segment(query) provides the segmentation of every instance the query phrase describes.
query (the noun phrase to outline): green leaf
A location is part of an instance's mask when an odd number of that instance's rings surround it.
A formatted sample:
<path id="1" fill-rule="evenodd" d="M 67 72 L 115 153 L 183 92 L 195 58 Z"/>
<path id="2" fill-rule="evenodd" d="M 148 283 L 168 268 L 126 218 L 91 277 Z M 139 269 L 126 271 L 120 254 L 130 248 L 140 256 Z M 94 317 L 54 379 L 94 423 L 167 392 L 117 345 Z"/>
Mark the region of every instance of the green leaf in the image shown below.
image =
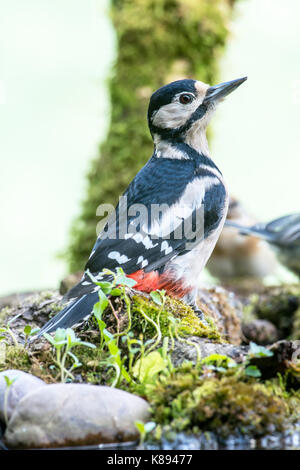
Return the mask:
<path id="1" fill-rule="evenodd" d="M 55 341 L 51 335 L 47 333 L 43 333 L 43 335 L 48 341 L 49 342 L 50 342 L 54 347 L 56 343 Z"/>
<path id="2" fill-rule="evenodd" d="M 98 321 L 102 319 L 102 314 L 107 306 L 109 302 L 108 299 L 103 291 L 100 289 L 98 293 L 99 295 L 99 300 L 98 302 L 94 304 L 93 311 L 93 313 Z"/>
<path id="3" fill-rule="evenodd" d="M 97 347 L 93 344 L 88 342 L 81 341 L 77 344 L 81 344 L 80 345 L 95 349 Z"/>
<path id="4" fill-rule="evenodd" d="M 24 334 L 27 336 L 31 334 L 32 329 L 30 325 L 26 325 L 24 328 Z"/>
<path id="5" fill-rule="evenodd" d="M 120 296 L 122 292 L 121 289 L 117 288 L 115 288 L 111 290 L 110 295 L 115 296 Z"/>
<path id="6" fill-rule="evenodd" d="M 120 354 L 120 351 L 115 341 L 116 340 L 111 340 L 108 344 L 109 351 L 112 356 L 115 356 Z"/>
<path id="7" fill-rule="evenodd" d="M 113 339 L 113 335 L 106 329 L 104 329 L 103 332 L 104 338 L 107 343 L 108 343 Z"/>
<path id="8" fill-rule="evenodd" d="M 37 333 L 40 329 L 41 328 L 33 328 L 35 329 L 31 329 L 30 336 L 31 336 Z"/>
<path id="9" fill-rule="evenodd" d="M 105 329 L 107 325 L 106 324 L 103 320 L 98 320 L 98 317 L 97 320 L 98 326 L 100 331 L 103 332 Z"/>
<path id="10" fill-rule="evenodd" d="M 266 348 L 262 346 L 260 346 L 253 342 L 250 342 L 250 349 L 249 351 L 250 355 L 254 356 L 255 357 L 269 357 L 273 356 L 273 352 Z"/>
<path id="11" fill-rule="evenodd" d="M 144 423 L 140 421 L 135 421 L 134 423 L 141 436 L 144 437 L 146 434 L 145 423 Z"/>
<path id="12" fill-rule="evenodd" d="M 13 377 L 11 380 L 8 376 L 4 375 L 4 377 L 7 387 L 9 387 L 19 378 L 17 377 Z"/>
<path id="13" fill-rule="evenodd" d="M 148 433 L 152 431 L 156 426 L 156 423 L 154 422 L 147 422 L 144 427 L 145 427 L 146 433 Z"/>
<path id="14" fill-rule="evenodd" d="M 122 275 L 121 277 L 121 275 L 117 277 L 116 281 L 118 285 L 123 285 L 128 287 L 132 287 L 137 284 L 137 280 L 136 282 L 135 280 Z"/>
<path id="15" fill-rule="evenodd" d="M 210 354 L 212 355 L 206 357 L 202 359 L 202 364 L 215 366 L 217 368 L 214 370 L 224 371 L 225 369 L 223 368 L 232 368 L 237 366 L 236 362 L 232 359 L 229 357 L 225 355 L 215 354 Z"/>
<path id="16" fill-rule="evenodd" d="M 104 281 L 102 282 L 97 283 L 97 284 L 101 289 L 101 291 L 105 294 L 110 294 L 110 293 L 112 289 L 112 283 Z"/>
<path id="17" fill-rule="evenodd" d="M 247 367 L 246 366 L 245 373 L 246 375 L 252 377 L 261 377 L 261 373 L 257 367 L 257 366 L 252 365 Z"/>
<path id="18" fill-rule="evenodd" d="M 137 360 L 133 368 L 133 375 L 137 378 L 143 383 L 151 381 L 158 373 L 165 369 L 166 365 L 166 362 L 158 351 L 153 351 L 146 356 L 142 358 Z"/>
<path id="19" fill-rule="evenodd" d="M 125 366 L 121 366 L 121 371 L 122 375 L 125 379 L 127 382 L 131 382 L 132 380 L 131 378 L 124 367 Z"/>
<path id="20" fill-rule="evenodd" d="M 107 306 L 109 302 L 108 303 L 108 299 L 105 294 L 100 288 L 98 292 L 99 297 L 99 301 L 101 310 L 103 312 Z"/>
<path id="21" fill-rule="evenodd" d="M 55 333 L 54 337 L 54 341 L 57 342 L 64 342 L 66 339 L 66 330 L 62 328 L 58 328 Z"/>
<path id="22" fill-rule="evenodd" d="M 150 295 L 152 299 L 156 304 L 161 306 L 163 303 L 160 293 L 157 291 L 152 291 L 150 294 Z"/>

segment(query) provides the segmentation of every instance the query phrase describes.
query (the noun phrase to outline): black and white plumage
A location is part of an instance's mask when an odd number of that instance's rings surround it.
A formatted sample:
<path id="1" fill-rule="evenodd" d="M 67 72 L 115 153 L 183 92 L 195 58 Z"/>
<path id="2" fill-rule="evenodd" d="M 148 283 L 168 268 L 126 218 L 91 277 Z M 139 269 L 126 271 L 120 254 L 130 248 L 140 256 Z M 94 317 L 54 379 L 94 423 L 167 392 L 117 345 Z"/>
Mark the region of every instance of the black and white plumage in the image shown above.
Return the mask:
<path id="1" fill-rule="evenodd" d="M 210 158 L 205 132 L 208 122 L 217 103 L 247 79 L 243 78 L 211 87 L 201 82 L 193 80 L 180 80 L 162 87 L 151 96 L 148 112 L 148 120 L 150 131 L 154 141 L 154 154 L 129 185 L 111 218 L 97 240 L 85 268 L 86 272 L 80 283 L 70 290 L 66 297 L 67 306 L 44 326 L 39 333 L 50 332 L 59 327 L 69 327 L 81 321 L 89 315 L 98 297 L 97 288 L 90 279 L 88 272 L 98 279 L 105 279 L 101 273 L 104 268 L 114 270 L 121 266 L 126 275 L 136 280 L 135 289 L 147 292 L 157 289 L 165 289 L 168 294 L 181 298 L 190 303 L 194 302 L 199 276 L 207 261 L 222 229 L 226 216 L 228 204 L 228 197 L 221 172 Z M 140 206 L 141 212 L 136 211 Z"/>
<path id="2" fill-rule="evenodd" d="M 278 218 L 267 223 L 259 223 L 249 227 L 245 227 L 231 221 L 226 221 L 226 226 L 237 228 L 241 234 L 249 234 L 254 235 L 267 241 L 275 250 L 278 258 L 281 263 L 300 277 L 300 213 L 295 213 Z"/>

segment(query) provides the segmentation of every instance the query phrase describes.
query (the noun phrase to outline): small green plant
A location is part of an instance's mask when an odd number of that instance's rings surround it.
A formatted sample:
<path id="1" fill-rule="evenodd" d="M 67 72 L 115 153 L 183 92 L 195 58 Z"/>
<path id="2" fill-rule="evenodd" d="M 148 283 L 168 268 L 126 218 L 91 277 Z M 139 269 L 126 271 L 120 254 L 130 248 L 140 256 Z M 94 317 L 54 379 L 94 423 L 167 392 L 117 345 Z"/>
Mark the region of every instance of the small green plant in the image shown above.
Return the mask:
<path id="1" fill-rule="evenodd" d="M 103 269 L 102 274 L 113 280 L 111 281 L 98 281 L 89 271 L 87 273 L 95 285 L 99 286 L 98 296 L 99 294 L 99 301 L 94 306 L 94 312 L 100 331 L 102 330 L 103 326 L 101 323 L 102 319 L 102 315 L 108 305 L 109 305 L 117 323 L 117 334 L 114 336 L 118 337 L 130 331 L 131 327 L 131 305 L 130 300 L 126 292 L 126 287 L 132 288 L 136 283 L 136 281 L 126 276 L 122 268 L 118 267 L 115 272 L 107 269 Z M 121 333 L 120 330 L 120 320 L 116 311 L 109 297 L 107 296 L 118 296 L 125 302 L 128 318 L 128 326 L 126 331 Z M 103 344 L 103 334 L 101 337 L 101 341 Z"/>
<path id="2" fill-rule="evenodd" d="M 135 425 L 140 434 L 140 440 L 139 445 L 142 446 L 148 433 L 155 429 L 156 425 L 157 424 L 153 422 L 149 422 L 145 423 L 140 421 L 135 421 Z"/>
<path id="3" fill-rule="evenodd" d="M 213 354 L 211 355 L 206 357 L 201 361 L 201 365 L 210 370 L 217 372 L 225 372 L 229 369 L 234 369 L 238 367 L 237 363 L 232 359 L 227 356 L 218 354 Z"/>
<path id="4" fill-rule="evenodd" d="M 31 329 L 33 328 L 29 325 L 26 325 L 24 328 L 23 333 L 25 337 L 24 348 L 26 348 L 28 344 L 29 337 L 35 335 L 39 330 L 39 328 L 37 328 Z"/>
<path id="5" fill-rule="evenodd" d="M 260 346 L 253 342 L 250 342 L 250 346 L 248 354 L 248 357 L 251 358 L 267 357 L 271 357 L 273 356 L 273 352 L 265 347 L 264 346 Z"/>
<path id="6" fill-rule="evenodd" d="M 98 294 L 99 298 L 98 302 L 94 305 L 93 313 L 100 332 L 100 349 L 106 349 L 110 355 L 101 361 L 102 364 L 115 369 L 115 377 L 111 385 L 118 386 L 122 378 L 131 383 L 138 379 L 140 383 L 145 383 L 152 377 L 167 367 L 170 361 L 163 359 L 161 354 L 157 348 L 162 340 L 162 333 L 160 327 L 160 315 L 165 305 L 166 297 L 166 293 L 164 290 L 151 292 L 150 296 L 154 303 L 160 306 L 156 320 L 148 316 L 144 310 L 140 307 L 140 313 L 145 321 L 153 327 L 155 332 L 153 338 L 144 341 L 142 332 L 137 339 L 131 330 L 132 324 L 130 299 L 125 288 L 132 288 L 137 282 L 126 276 L 122 268 L 117 268 L 116 273 L 106 269 L 103 270 L 102 274 L 112 281 L 97 281 L 92 274 L 88 273 L 93 283 L 99 287 Z M 119 316 L 111 301 L 110 296 L 119 296 L 125 305 L 128 322 L 127 326 L 121 333 Z M 108 306 L 116 319 L 117 331 L 114 335 L 107 330 L 107 325 L 103 318 L 103 314 Z M 122 356 L 119 346 L 119 340 L 121 337 L 121 343 L 127 346 L 128 356 Z M 124 366 L 127 361 L 128 371 Z"/>
<path id="7" fill-rule="evenodd" d="M 13 377 L 11 380 L 8 376 L 4 375 L 4 378 L 6 383 L 6 387 L 4 395 L 4 402 L 3 407 L 4 419 L 7 426 L 8 423 L 8 398 L 10 390 L 10 388 L 15 381 L 16 381 L 18 377 Z"/>
<path id="8" fill-rule="evenodd" d="M 273 356 L 273 352 L 263 346 L 258 345 L 254 342 L 250 342 L 250 347 L 247 355 L 246 360 L 243 364 L 243 366 L 244 372 L 246 376 L 258 378 L 261 377 L 261 373 L 259 369 L 256 365 L 250 365 L 251 359 L 256 358 L 271 357 Z"/>
<path id="9" fill-rule="evenodd" d="M 47 333 L 42 334 L 50 343 L 54 347 L 56 351 L 56 360 L 55 362 L 60 371 L 61 382 L 65 382 L 68 376 L 72 380 L 74 380 L 74 376 L 72 375 L 72 371 L 77 367 L 81 366 L 81 364 L 77 357 L 71 351 L 72 348 L 76 346 L 85 346 L 91 348 L 95 348 L 95 345 L 87 342 L 82 341 L 76 336 L 74 331 L 70 328 L 65 329 L 61 328 L 58 328 L 55 333 L 54 337 Z M 69 356 L 73 362 L 69 369 L 66 368 L 66 361 Z"/>
<path id="10" fill-rule="evenodd" d="M 132 382 L 132 379 L 126 370 L 124 364 L 126 357 L 122 358 L 120 349 L 119 348 L 117 342 L 114 338 L 109 332 L 104 328 L 103 333 L 104 340 L 109 352 L 109 357 L 102 362 L 109 367 L 114 367 L 116 374 L 116 376 L 111 386 L 114 387 L 118 386 L 122 377 L 128 382 Z"/>
<path id="11" fill-rule="evenodd" d="M 268 357 L 273 356 L 273 352 L 268 349 L 264 347 L 251 342 L 249 350 L 247 355 L 245 359 L 241 364 L 237 364 L 234 360 L 224 355 L 213 354 L 205 358 L 201 361 L 201 366 L 211 370 L 215 372 L 224 373 L 231 371 L 241 376 L 253 377 L 257 378 L 261 377 L 261 373 L 259 369 L 256 365 L 251 365 L 251 359 L 255 358 Z"/>

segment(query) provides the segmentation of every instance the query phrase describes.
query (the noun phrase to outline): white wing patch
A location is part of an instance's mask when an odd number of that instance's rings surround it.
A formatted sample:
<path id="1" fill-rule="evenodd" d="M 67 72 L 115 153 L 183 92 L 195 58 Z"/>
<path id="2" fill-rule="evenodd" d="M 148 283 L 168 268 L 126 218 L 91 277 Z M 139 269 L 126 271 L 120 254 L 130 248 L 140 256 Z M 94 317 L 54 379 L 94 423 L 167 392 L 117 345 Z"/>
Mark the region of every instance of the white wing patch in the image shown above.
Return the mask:
<path id="1" fill-rule="evenodd" d="M 159 244 L 157 243 L 154 244 L 148 235 L 147 236 L 143 236 L 141 232 L 140 234 L 139 232 L 133 235 L 135 236 L 131 237 L 137 242 L 135 243 L 143 243 L 143 244 L 147 250 L 148 249 L 153 248 Z"/>
<path id="2" fill-rule="evenodd" d="M 123 264 L 131 260 L 125 255 L 124 254 L 122 255 L 118 252 L 117 251 L 113 251 L 108 254 L 108 258 L 113 259 L 115 259 L 118 263 L 119 264 Z"/>
<path id="3" fill-rule="evenodd" d="M 164 240 L 161 245 L 161 252 L 164 251 L 165 251 L 165 255 L 166 255 L 173 251 L 173 248 L 170 246 L 169 245 L 167 241 L 165 240 Z"/>
<path id="4" fill-rule="evenodd" d="M 204 176 L 206 177 L 196 178 L 188 184 L 182 196 L 178 202 L 174 204 L 164 211 L 160 220 L 153 220 L 150 230 L 145 223 L 142 227 L 142 231 L 145 233 L 149 233 L 149 235 L 158 238 L 166 238 L 181 225 L 184 220 L 191 216 L 194 210 L 201 208 L 206 193 L 212 186 L 221 184 L 220 179 L 215 176 Z"/>
<path id="5" fill-rule="evenodd" d="M 143 268 L 147 266 L 149 264 L 147 259 L 143 259 L 145 258 L 143 256 L 139 256 L 137 263 L 137 264 L 141 264 L 141 268 Z"/>

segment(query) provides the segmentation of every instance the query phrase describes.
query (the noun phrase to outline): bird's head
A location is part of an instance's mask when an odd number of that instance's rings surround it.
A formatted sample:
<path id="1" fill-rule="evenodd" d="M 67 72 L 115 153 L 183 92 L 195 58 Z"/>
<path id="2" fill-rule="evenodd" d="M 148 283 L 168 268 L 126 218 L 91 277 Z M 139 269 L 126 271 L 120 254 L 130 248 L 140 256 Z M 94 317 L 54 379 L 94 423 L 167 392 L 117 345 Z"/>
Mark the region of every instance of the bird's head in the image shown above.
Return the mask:
<path id="1" fill-rule="evenodd" d="M 247 78 L 242 78 L 212 86 L 196 80 L 186 79 L 175 81 L 160 88 L 152 94 L 149 105 L 148 112 L 148 121 L 150 130 L 154 140 L 188 141 L 191 134 L 195 135 L 198 131 L 205 130 L 213 111 L 218 103 L 244 82 Z"/>

